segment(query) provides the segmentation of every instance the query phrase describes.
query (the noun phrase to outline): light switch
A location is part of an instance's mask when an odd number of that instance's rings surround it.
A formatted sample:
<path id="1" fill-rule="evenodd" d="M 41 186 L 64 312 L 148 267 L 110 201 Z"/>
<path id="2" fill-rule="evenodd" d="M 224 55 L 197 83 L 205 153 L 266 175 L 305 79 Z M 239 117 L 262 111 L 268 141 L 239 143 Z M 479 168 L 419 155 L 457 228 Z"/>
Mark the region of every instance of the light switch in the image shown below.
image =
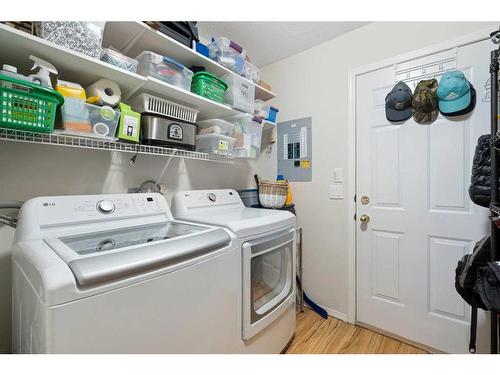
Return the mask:
<path id="1" fill-rule="evenodd" d="M 335 168 L 334 171 L 334 181 L 337 182 L 343 182 L 343 172 L 342 168 Z"/>
<path id="2" fill-rule="evenodd" d="M 331 184 L 330 185 L 330 199 L 342 200 L 344 197 L 343 184 L 341 183 L 333 183 Z"/>

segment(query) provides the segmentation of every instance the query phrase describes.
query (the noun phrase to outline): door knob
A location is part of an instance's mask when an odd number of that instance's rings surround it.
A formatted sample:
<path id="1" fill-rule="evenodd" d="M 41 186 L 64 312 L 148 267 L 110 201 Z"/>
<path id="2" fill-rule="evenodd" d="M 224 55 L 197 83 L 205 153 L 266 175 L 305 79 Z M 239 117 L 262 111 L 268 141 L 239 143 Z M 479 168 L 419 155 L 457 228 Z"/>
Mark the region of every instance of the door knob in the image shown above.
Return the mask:
<path id="1" fill-rule="evenodd" d="M 366 224 L 370 221 L 370 217 L 368 215 L 364 214 L 360 216 L 360 219 L 361 223 Z"/>

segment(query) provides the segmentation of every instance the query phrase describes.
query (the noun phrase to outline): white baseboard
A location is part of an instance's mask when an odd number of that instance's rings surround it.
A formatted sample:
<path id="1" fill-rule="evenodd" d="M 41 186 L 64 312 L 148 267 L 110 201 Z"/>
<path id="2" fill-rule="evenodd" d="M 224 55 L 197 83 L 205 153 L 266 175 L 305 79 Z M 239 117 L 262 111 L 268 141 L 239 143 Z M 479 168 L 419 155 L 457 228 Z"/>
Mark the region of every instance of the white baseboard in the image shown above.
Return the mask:
<path id="1" fill-rule="evenodd" d="M 343 321 L 347 322 L 347 314 L 332 309 L 318 304 L 318 306 L 319 306 L 325 310 L 328 314 L 328 315 Z M 303 303 L 307 306 L 308 306 L 307 303 Z"/>

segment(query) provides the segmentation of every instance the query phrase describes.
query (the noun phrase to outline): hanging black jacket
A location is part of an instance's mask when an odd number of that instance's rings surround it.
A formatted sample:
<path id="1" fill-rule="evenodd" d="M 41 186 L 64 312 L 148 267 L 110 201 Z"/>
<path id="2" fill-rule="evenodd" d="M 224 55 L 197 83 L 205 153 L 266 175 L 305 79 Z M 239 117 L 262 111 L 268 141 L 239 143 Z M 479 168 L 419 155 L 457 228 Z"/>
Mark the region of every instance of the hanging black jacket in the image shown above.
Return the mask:
<path id="1" fill-rule="evenodd" d="M 476 204 L 485 207 L 489 207 L 491 196 L 491 186 L 490 147 L 489 140 L 490 142 L 490 134 L 479 136 L 474 155 L 471 176 L 471 184 L 469 188 L 469 195 L 472 201 Z"/>

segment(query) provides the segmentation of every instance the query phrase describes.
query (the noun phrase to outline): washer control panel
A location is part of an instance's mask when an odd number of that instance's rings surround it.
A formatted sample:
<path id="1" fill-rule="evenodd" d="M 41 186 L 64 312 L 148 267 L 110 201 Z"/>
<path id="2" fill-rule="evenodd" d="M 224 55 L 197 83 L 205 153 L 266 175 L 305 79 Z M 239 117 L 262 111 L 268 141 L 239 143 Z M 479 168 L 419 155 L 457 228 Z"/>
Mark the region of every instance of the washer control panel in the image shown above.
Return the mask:
<path id="1" fill-rule="evenodd" d="M 153 194 L 142 193 L 136 194 L 97 195 L 79 196 L 43 197 L 34 199 L 38 213 L 38 220 L 40 225 L 50 225 L 81 222 L 92 220 L 119 218 L 159 214 L 164 213 L 168 219 L 172 217 L 167 203 L 164 197 L 160 194 Z"/>

